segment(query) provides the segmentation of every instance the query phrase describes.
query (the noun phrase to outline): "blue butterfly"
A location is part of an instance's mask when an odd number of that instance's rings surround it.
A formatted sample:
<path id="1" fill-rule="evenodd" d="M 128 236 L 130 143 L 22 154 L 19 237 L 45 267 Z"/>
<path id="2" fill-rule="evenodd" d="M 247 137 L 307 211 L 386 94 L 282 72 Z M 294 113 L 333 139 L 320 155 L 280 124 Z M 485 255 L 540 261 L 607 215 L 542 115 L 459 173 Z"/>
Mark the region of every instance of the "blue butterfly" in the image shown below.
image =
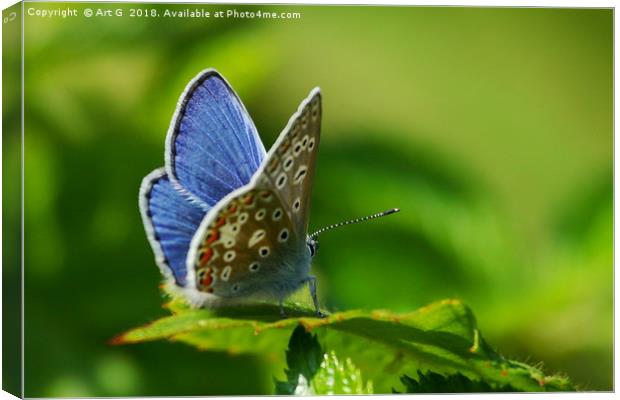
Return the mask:
<path id="1" fill-rule="evenodd" d="M 162 273 L 176 291 L 195 307 L 224 305 L 251 298 L 274 298 L 279 300 L 282 313 L 282 300 L 303 285 L 308 283 L 317 315 L 321 316 L 316 293 L 316 278 L 310 274 L 311 260 L 318 250 L 318 235 L 328 229 L 393 213 L 398 209 L 326 227 L 308 236 L 310 200 L 320 136 L 321 118 L 321 94 L 319 88 L 313 89 L 291 118 L 271 149 L 267 154 L 257 131 L 242 102 L 225 79 L 214 69 L 206 69 L 190 82 L 181 96 L 166 138 L 165 167 L 154 170 L 143 179 L 139 195 L 139 205 L 146 233 Z"/>

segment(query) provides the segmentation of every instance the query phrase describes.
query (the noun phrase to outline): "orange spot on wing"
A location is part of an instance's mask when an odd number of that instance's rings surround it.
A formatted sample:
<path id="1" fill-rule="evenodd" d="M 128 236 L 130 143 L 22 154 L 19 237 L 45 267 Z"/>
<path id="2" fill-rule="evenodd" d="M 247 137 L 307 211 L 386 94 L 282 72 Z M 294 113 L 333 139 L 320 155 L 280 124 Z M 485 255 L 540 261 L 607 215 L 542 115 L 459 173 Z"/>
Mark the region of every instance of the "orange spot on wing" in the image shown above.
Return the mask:
<path id="1" fill-rule="evenodd" d="M 208 287 L 213 283 L 213 275 L 212 277 L 213 270 L 210 268 L 208 268 L 206 272 L 205 276 L 201 282 L 203 286 Z"/>
<path id="2" fill-rule="evenodd" d="M 275 171 L 277 169 L 278 161 L 280 161 L 276 158 L 273 158 L 268 167 L 268 171 L 271 173 Z"/>
<path id="3" fill-rule="evenodd" d="M 226 221 L 225 216 L 222 216 L 218 218 L 215 223 L 214 228 L 218 228 L 224 225 Z"/>
<path id="4" fill-rule="evenodd" d="M 210 244 L 217 240 L 220 236 L 219 231 L 215 230 L 213 231 L 211 231 L 209 235 L 207 237 L 205 242 L 206 244 Z"/>
<path id="5" fill-rule="evenodd" d="M 281 145 L 280 150 L 279 148 L 281 154 L 287 153 L 286 152 L 290 147 L 290 142 L 286 141 L 288 142 L 285 142 Z"/>
<path id="6" fill-rule="evenodd" d="M 249 195 L 242 201 L 246 204 L 251 204 L 253 200 L 254 196 L 253 195 Z"/>
<path id="7" fill-rule="evenodd" d="M 203 253 L 200 259 L 200 266 L 203 266 L 209 261 L 213 254 L 213 249 L 211 248 L 207 248 Z"/>

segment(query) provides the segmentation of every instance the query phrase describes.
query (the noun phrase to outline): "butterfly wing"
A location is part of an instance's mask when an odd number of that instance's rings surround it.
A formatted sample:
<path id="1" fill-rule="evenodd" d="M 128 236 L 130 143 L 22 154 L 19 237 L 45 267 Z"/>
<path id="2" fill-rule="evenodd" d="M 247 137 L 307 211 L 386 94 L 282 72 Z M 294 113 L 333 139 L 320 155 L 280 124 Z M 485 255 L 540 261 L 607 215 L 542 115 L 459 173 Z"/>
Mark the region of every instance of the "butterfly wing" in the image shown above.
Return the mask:
<path id="1" fill-rule="evenodd" d="M 322 110 L 320 89 L 316 88 L 310 94 L 307 99 L 302 102 L 297 111 L 290 119 L 287 125 L 268 154 L 265 165 L 258 175 L 259 184 L 266 187 L 273 187 L 287 210 L 289 210 L 292 221 L 297 233 L 305 238 L 308 228 L 312 186 L 313 185 L 317 154 L 320 138 L 320 131 Z"/>
<path id="2" fill-rule="evenodd" d="M 173 278 L 178 285 L 184 286 L 186 282 L 186 258 L 191 240 L 205 215 L 206 211 L 189 200 L 173 186 L 164 168 L 160 168 L 147 175 L 143 180 L 140 188 L 139 201 L 141 214 L 147 236 L 156 257 L 156 261 L 164 277 Z"/>
<path id="3" fill-rule="evenodd" d="M 171 181 L 184 190 L 193 201 L 202 206 L 213 206 L 226 195 L 249 182 L 265 157 L 265 150 L 253 123 L 241 101 L 223 77 L 216 70 L 208 69 L 199 74 L 190 82 L 181 96 L 166 139 L 166 169 Z"/>
<path id="4" fill-rule="evenodd" d="M 315 88 L 294 114 L 268 154 L 266 159 L 249 184 L 228 195 L 207 214 L 192 241 L 187 261 L 188 279 L 200 291 L 224 297 L 239 297 L 261 292 L 282 296 L 298 287 L 307 274 L 310 263 L 310 255 L 306 243 L 311 191 L 320 132 L 320 118 L 321 114 L 320 91 Z"/>
<path id="5" fill-rule="evenodd" d="M 188 261 L 195 272 L 196 289 L 223 297 L 243 297 L 262 291 L 272 293 L 287 292 L 283 284 L 299 274 L 295 269 L 295 258 L 303 255 L 300 250 L 307 252 L 304 239 L 297 237 L 291 228 L 293 224 L 275 193 L 267 189 L 251 188 L 237 193 L 226 201 L 213 220 L 209 220 L 204 230 L 205 234 L 199 236 L 198 244 L 195 251 L 189 250 Z M 202 226 L 199 232 L 204 231 Z"/>

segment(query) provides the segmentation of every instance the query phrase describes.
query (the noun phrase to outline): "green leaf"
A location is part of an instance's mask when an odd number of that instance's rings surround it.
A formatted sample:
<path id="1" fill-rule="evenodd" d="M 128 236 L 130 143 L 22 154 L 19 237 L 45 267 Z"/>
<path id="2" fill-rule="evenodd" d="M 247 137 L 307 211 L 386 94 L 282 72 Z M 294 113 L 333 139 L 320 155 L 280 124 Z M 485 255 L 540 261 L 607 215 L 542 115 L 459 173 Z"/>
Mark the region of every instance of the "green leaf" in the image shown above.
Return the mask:
<path id="1" fill-rule="evenodd" d="M 350 358 L 346 358 L 344 361 L 340 361 L 333 350 L 328 354 L 324 354 L 320 368 L 312 382 L 312 387 L 315 394 L 325 394 L 329 395 L 338 394 L 373 394 L 373 385 L 369 379 L 364 385 L 361 370 L 355 366 Z"/>
<path id="2" fill-rule="evenodd" d="M 343 359 L 350 359 L 374 385 L 375 393 L 388 393 L 399 384 L 398 376 L 415 374 L 416 370 L 431 370 L 444 375 L 461 374 L 469 379 L 482 381 L 494 387 L 509 386 L 519 391 L 574 390 L 568 378 L 557 376 L 547 377 L 540 369 L 502 357 L 487 344 L 479 330 L 471 310 L 459 300 L 450 299 L 434 303 L 412 312 L 399 314 L 382 310 L 369 311 L 356 310 L 333 313 L 322 319 L 316 318 L 311 308 L 295 303 L 285 304 L 285 310 L 289 318 L 280 320 L 278 306 L 270 304 L 257 304 L 215 309 L 190 309 L 174 302 L 168 305 L 174 314 L 127 332 L 113 340 L 114 344 L 142 342 L 161 339 L 184 342 L 203 350 L 226 351 L 230 353 L 254 353 L 263 355 L 271 367 L 283 370 L 287 339 L 298 324 L 315 333 L 324 347 L 334 351 Z M 300 366 L 316 358 L 293 360 L 299 355 L 287 353 L 290 371 L 303 371 Z M 309 376 L 312 370 L 308 366 L 301 376 Z M 290 392 L 291 387 L 280 386 L 278 390 Z M 298 345 L 291 341 L 294 350 Z"/>
<path id="3" fill-rule="evenodd" d="M 492 392 L 513 392 L 520 391 L 508 385 L 493 387 L 489 383 L 479 380 L 472 380 L 462 374 L 458 373 L 445 376 L 431 371 L 424 373 L 418 370 L 418 376 L 417 380 L 405 375 L 401 377 L 401 381 L 405 386 L 405 393 L 469 393 Z M 394 394 L 399 392 L 394 390 Z"/>
<path id="4" fill-rule="evenodd" d="M 286 356 L 288 368 L 286 371 L 288 382 L 280 382 L 276 381 L 276 393 L 288 395 L 295 393 L 295 389 L 298 385 L 301 375 L 307 383 L 311 381 L 319 368 L 323 357 L 323 351 L 316 336 L 308 333 L 302 325 L 298 325 L 293 332 L 290 339 Z"/>
<path id="5" fill-rule="evenodd" d="M 286 355 L 288 367 L 286 371 L 287 381 L 275 381 L 276 394 L 283 395 L 297 395 L 372 394 L 372 383 L 368 381 L 365 386 L 362 379 L 361 371 L 357 369 L 349 358 L 343 362 L 338 359 L 333 350 L 328 354 L 323 351 L 316 336 L 309 333 L 302 325 L 298 325 L 292 333 Z"/>

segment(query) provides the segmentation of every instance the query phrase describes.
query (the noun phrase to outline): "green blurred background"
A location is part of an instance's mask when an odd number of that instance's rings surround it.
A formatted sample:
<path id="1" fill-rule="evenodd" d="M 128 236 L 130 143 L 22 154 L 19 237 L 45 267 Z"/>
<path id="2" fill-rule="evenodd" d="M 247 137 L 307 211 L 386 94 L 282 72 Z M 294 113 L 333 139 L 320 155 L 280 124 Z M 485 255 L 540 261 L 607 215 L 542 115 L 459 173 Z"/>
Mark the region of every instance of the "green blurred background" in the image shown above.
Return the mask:
<path id="1" fill-rule="evenodd" d="M 159 273 L 143 230 L 136 202 L 141 177 L 163 164 L 164 137 L 178 98 L 186 83 L 203 68 L 215 67 L 229 80 L 248 108 L 268 149 L 299 103 L 315 85 L 324 93 L 324 121 L 313 199 L 311 228 L 393 207 L 401 207 L 400 215 L 324 235 L 314 266 L 323 303 L 331 310 L 388 308 L 403 312 L 446 297 L 460 297 L 472 307 L 484 336 L 505 356 L 533 363 L 543 362 L 547 373 L 565 372 L 584 390 L 611 390 L 613 358 L 612 147 L 612 38 L 612 10 L 287 6 L 218 6 L 26 3 L 26 9 L 78 8 L 79 18 L 25 17 L 26 283 L 25 287 L 26 397 L 85 396 L 267 394 L 273 391 L 272 376 L 283 376 L 281 362 L 247 355 L 201 352 L 180 343 L 151 343 L 115 348 L 106 343 L 114 335 L 163 315 Z M 301 19 L 278 20 L 232 19 L 129 18 L 129 9 L 271 10 L 301 12 Z M 82 17 L 85 8 L 125 9 L 125 17 Z M 10 145 L 18 155 L 18 141 Z"/>

